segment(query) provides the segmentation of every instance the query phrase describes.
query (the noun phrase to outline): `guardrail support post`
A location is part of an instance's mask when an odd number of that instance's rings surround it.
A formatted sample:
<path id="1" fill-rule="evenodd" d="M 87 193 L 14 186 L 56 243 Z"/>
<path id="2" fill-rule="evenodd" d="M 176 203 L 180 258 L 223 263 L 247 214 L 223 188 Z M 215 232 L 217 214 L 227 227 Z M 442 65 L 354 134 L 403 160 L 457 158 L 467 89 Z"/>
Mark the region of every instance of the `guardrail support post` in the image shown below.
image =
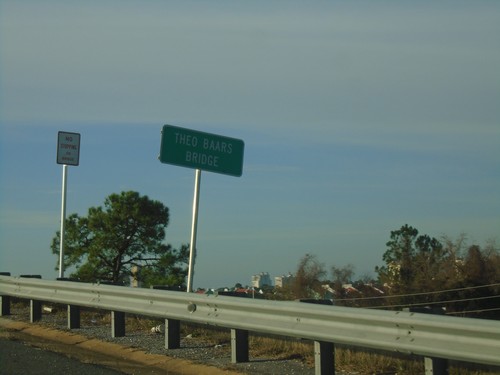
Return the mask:
<path id="1" fill-rule="evenodd" d="M 315 341 L 314 344 L 315 368 L 315 375 L 335 374 L 335 365 L 334 344 L 327 342 Z"/>
<path id="2" fill-rule="evenodd" d="M 424 359 L 425 367 L 425 375 L 448 375 L 449 371 L 448 360 L 440 358 L 429 357 L 425 357 Z"/>
<path id="3" fill-rule="evenodd" d="M 30 300 L 30 322 L 33 323 L 37 321 L 40 321 L 42 317 L 42 302 L 40 301 L 34 300 Z"/>
<path id="4" fill-rule="evenodd" d="M 3 316 L 10 315 L 10 296 L 2 295 L 0 295 L 0 306 L 1 304 L 0 316 Z"/>
<path id="5" fill-rule="evenodd" d="M 334 344 L 329 342 L 315 341 L 314 344 L 315 370 L 315 375 L 335 374 L 335 349 Z M 333 305 L 333 301 L 325 299 L 322 300 L 306 298 L 304 299 L 300 299 L 297 301 L 304 303 L 318 304 L 325 305 Z"/>
<path id="6" fill-rule="evenodd" d="M 4 295 L 0 295 L 0 316 L 3 316 L 10 315 L 10 296 Z M 11 272 L 0 272 L 0 276 L 11 276 Z"/>
<path id="7" fill-rule="evenodd" d="M 35 300 L 31 299 L 30 302 L 30 322 L 33 323 L 33 322 L 40 321 L 42 317 L 42 302 L 40 301 Z M 30 278 L 41 279 L 41 275 L 20 275 L 21 278 Z"/>
<path id="8" fill-rule="evenodd" d="M 76 329 L 80 328 L 80 306 L 72 305 L 67 305 L 67 328 L 70 329 Z M 59 277 L 61 278 L 57 278 L 57 282 L 58 281 L 77 282 L 79 280 L 69 278 Z"/>
<path id="9" fill-rule="evenodd" d="M 112 332 L 111 334 L 113 338 L 120 337 L 124 337 L 125 335 L 125 314 L 124 312 L 112 311 L 111 314 L 111 324 Z"/>
<path id="10" fill-rule="evenodd" d="M 176 349 L 180 348 L 180 320 L 174 319 L 165 319 L 165 349 Z"/>
<path id="11" fill-rule="evenodd" d="M 449 375 L 449 362 L 447 359 L 432 357 L 424 357 L 425 375 Z M 444 315 L 444 312 L 442 308 L 416 307 L 402 309 L 405 311 L 427 314 L 440 315 Z"/>
<path id="12" fill-rule="evenodd" d="M 236 363 L 247 362 L 249 361 L 249 351 L 248 336 L 249 332 L 246 330 L 235 329 L 231 329 L 231 357 L 232 363 Z"/>
<path id="13" fill-rule="evenodd" d="M 80 306 L 72 305 L 67 305 L 67 325 L 68 329 L 76 329 L 80 328 Z"/>

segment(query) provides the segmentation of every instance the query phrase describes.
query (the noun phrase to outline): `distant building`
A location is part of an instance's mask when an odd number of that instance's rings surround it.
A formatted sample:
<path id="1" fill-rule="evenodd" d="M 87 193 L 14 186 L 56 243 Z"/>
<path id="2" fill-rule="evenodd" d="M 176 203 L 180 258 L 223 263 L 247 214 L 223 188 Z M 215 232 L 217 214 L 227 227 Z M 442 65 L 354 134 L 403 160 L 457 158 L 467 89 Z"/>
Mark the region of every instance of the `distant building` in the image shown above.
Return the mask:
<path id="1" fill-rule="evenodd" d="M 342 287 L 342 288 L 346 294 L 346 295 L 359 294 L 360 294 L 360 291 L 353 286 L 353 284 L 349 284 L 351 283 L 347 284 L 343 284 Z"/>
<path id="2" fill-rule="evenodd" d="M 275 279 L 275 286 L 281 288 L 289 286 L 293 283 L 294 279 L 293 275 L 290 272 L 288 275 L 276 276 Z"/>
<path id="3" fill-rule="evenodd" d="M 268 272 L 261 272 L 260 274 L 252 276 L 252 286 L 255 288 L 261 288 L 266 285 L 268 286 L 272 286 L 272 281 L 270 276 Z"/>

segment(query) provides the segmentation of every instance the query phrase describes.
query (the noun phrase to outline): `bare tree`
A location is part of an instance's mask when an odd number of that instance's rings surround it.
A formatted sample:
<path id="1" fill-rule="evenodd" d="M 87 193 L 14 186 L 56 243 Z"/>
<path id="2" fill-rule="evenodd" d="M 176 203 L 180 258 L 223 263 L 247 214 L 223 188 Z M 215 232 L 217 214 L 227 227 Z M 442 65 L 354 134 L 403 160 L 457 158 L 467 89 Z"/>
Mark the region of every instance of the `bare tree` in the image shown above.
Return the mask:
<path id="1" fill-rule="evenodd" d="M 315 297 L 321 292 L 321 282 L 326 273 L 323 265 L 318 262 L 316 256 L 311 254 L 307 254 L 300 260 L 294 281 L 294 293 L 297 298 L 308 298 Z"/>

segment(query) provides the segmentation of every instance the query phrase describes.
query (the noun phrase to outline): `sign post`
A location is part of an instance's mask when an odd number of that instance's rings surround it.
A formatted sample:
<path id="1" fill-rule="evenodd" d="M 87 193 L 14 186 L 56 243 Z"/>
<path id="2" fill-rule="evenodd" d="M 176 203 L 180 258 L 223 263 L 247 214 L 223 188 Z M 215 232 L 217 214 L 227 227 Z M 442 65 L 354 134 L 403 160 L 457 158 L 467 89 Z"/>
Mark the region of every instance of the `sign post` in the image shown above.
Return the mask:
<path id="1" fill-rule="evenodd" d="M 67 184 L 67 165 L 63 165 L 62 190 L 61 208 L 60 229 L 60 241 L 59 264 L 59 278 L 64 278 L 64 252 L 65 230 L 66 208 Z"/>
<path id="2" fill-rule="evenodd" d="M 165 125 L 162 130 L 159 160 L 164 163 L 196 169 L 193 207 L 188 274 L 187 293 L 192 292 L 194 271 L 194 262 L 196 255 L 196 247 L 199 195 L 201 176 L 201 170 L 241 177 L 242 173 L 244 148 L 244 142 L 238 139 L 187 129 L 169 125 Z"/>
<path id="3" fill-rule="evenodd" d="M 80 140 L 80 133 L 71 133 L 59 131 L 58 133 L 57 154 L 57 164 L 62 164 L 63 166 L 62 188 L 61 209 L 60 245 L 59 264 L 59 278 L 64 278 L 64 240 L 65 230 L 67 183 L 67 165 L 79 166 Z"/>
<path id="4" fill-rule="evenodd" d="M 190 244 L 190 253 L 189 258 L 188 273 L 187 292 L 192 292 L 193 286 L 192 288 L 194 273 L 194 264 L 196 256 L 197 225 L 198 219 L 199 196 L 201 177 L 201 170 L 196 168 L 195 177 L 195 183 L 193 203 L 193 210 L 191 231 Z"/>

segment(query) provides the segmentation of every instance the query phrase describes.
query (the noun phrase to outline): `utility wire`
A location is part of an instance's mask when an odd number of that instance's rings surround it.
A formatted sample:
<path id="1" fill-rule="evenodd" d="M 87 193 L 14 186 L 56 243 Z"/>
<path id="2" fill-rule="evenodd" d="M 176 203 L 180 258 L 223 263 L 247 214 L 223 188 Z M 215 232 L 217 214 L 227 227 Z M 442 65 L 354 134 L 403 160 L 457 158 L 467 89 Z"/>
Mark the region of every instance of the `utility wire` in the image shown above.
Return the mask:
<path id="1" fill-rule="evenodd" d="M 478 286 L 450 289 L 437 291 L 427 292 L 423 292 L 408 294 L 390 295 L 370 297 L 359 297 L 341 299 L 344 301 L 353 301 L 366 300 L 383 299 L 403 297 L 418 296 L 436 294 L 449 292 L 469 290 L 472 289 L 476 289 L 500 286 L 500 283 L 491 284 Z"/>
<path id="2" fill-rule="evenodd" d="M 490 309 L 473 310 L 463 311 L 451 312 L 447 312 L 444 314 L 449 315 L 454 315 L 472 313 L 477 313 L 495 311 L 500 311 L 500 308 L 492 308 Z"/>
<path id="3" fill-rule="evenodd" d="M 415 303 L 406 304 L 394 305 L 388 305 L 384 306 L 384 305 L 367 307 L 365 308 L 369 308 L 374 309 L 383 307 L 384 308 L 408 307 L 419 306 L 437 305 L 439 304 L 454 303 L 472 301 L 485 300 L 487 299 L 500 298 L 500 295 L 496 295 L 494 296 L 490 296 L 473 298 L 463 299 L 450 300 L 440 301 L 429 302 Z"/>

